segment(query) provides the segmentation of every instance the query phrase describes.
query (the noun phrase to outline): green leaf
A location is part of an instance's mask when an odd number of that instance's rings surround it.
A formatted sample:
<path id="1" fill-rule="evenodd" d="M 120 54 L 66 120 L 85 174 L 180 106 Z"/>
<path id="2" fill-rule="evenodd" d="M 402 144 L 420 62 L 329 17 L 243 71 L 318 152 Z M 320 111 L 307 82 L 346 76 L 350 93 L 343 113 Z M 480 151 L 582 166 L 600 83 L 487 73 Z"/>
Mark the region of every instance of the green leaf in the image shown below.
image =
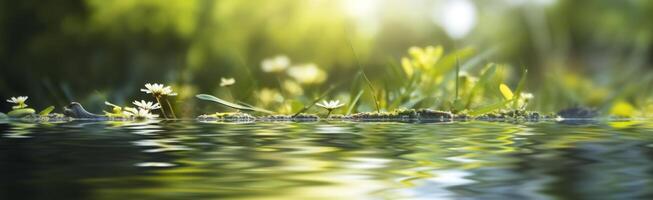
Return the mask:
<path id="1" fill-rule="evenodd" d="M 501 93 L 506 100 L 512 100 L 514 96 L 514 95 L 511 89 L 506 85 L 502 83 L 499 87 Z"/>
<path id="2" fill-rule="evenodd" d="M 521 93 L 523 90 L 525 86 L 528 71 L 523 65 L 522 67 L 522 75 L 516 89 L 514 93 L 515 98 L 518 99 L 520 98 Z M 514 101 L 513 104 L 513 108 L 517 108 L 518 101 Z"/>
<path id="3" fill-rule="evenodd" d="M 481 75 L 481 76 L 476 84 L 474 85 L 469 94 L 465 99 L 465 108 L 469 108 L 471 106 L 471 102 L 473 98 L 490 80 L 495 74 L 496 72 L 496 64 L 492 63 L 490 63 Z"/>
<path id="4" fill-rule="evenodd" d="M 0 119 L 6 119 L 9 117 L 7 115 L 1 112 L 0 113 Z"/>
<path id="5" fill-rule="evenodd" d="M 202 100 L 212 101 L 234 109 L 246 111 L 262 112 L 263 113 L 271 114 L 274 112 L 263 109 L 247 106 L 240 105 L 223 100 L 212 95 L 204 94 L 199 94 L 195 96 Z"/>
<path id="6" fill-rule="evenodd" d="M 462 59 L 464 60 L 468 58 L 473 55 L 476 51 L 474 48 L 471 48 L 467 47 L 469 48 L 464 48 L 453 52 L 446 55 L 440 58 L 433 68 L 430 68 L 432 77 L 433 76 L 439 76 L 445 74 L 454 69 L 455 66 L 458 59 Z"/>
<path id="7" fill-rule="evenodd" d="M 6 114 L 10 117 L 15 118 L 20 118 L 25 116 L 30 115 L 35 113 L 35 110 L 31 108 L 20 108 L 22 109 L 17 109 L 13 110 Z"/>
<path id="8" fill-rule="evenodd" d="M 40 112 L 39 111 L 39 115 L 44 116 L 46 116 L 54 110 L 55 108 L 54 106 L 50 106 L 46 108 Z"/>

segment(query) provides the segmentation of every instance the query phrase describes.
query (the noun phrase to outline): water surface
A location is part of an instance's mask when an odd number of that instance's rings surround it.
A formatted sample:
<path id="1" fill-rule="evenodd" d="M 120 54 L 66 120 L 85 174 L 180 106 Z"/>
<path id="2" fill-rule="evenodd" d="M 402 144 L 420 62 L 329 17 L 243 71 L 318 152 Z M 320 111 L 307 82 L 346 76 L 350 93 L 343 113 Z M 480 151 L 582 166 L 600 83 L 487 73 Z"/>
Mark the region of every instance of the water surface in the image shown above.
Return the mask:
<path id="1" fill-rule="evenodd" d="M 411 123 L 378 122 L 370 123 L 337 122 L 289 123 L 204 123 L 189 120 L 185 121 L 156 121 L 136 123 L 118 122 L 71 122 L 54 124 L 42 123 L 0 122 L 0 199 L 634 199 L 649 199 L 653 197 L 653 123 L 644 121 L 626 122 L 596 122 L 573 124 L 546 122 L 516 124 L 493 122 Z"/>

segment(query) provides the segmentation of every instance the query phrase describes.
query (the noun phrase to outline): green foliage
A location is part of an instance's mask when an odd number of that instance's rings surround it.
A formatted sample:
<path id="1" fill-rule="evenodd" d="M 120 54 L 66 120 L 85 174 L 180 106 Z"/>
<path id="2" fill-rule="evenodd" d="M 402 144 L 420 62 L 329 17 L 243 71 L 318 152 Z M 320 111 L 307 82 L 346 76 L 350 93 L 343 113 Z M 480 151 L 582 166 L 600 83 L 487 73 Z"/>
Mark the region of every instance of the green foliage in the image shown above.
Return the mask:
<path id="1" fill-rule="evenodd" d="M 499 87 L 501 93 L 505 99 L 506 100 L 511 100 L 516 97 L 515 96 L 511 89 L 506 85 L 502 83 Z"/>
<path id="2" fill-rule="evenodd" d="M 527 77 L 528 70 L 523 66 L 522 67 L 522 74 L 520 80 L 514 93 L 515 97 L 519 99 L 520 97 L 521 99 L 521 94 L 525 86 Z M 518 106 L 519 101 L 514 101 L 513 103 L 513 107 L 514 109 L 518 108 L 519 104 Z"/>
<path id="3" fill-rule="evenodd" d="M 52 112 L 55 108 L 54 106 L 50 106 L 46 108 L 40 112 L 39 113 L 40 116 L 46 116 Z"/>
<path id="4" fill-rule="evenodd" d="M 18 109 L 15 109 L 6 114 L 12 118 L 21 118 L 30 115 L 34 114 L 36 112 L 34 109 L 30 108 L 22 108 Z"/>

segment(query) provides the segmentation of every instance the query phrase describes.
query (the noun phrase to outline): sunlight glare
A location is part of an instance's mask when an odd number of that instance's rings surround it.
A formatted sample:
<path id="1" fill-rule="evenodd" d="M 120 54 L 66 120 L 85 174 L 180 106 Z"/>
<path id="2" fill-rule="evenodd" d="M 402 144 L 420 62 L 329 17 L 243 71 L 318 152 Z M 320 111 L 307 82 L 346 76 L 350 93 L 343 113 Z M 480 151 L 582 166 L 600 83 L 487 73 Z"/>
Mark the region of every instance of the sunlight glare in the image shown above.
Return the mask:
<path id="1" fill-rule="evenodd" d="M 433 16 L 433 20 L 441 25 L 445 30 L 449 36 L 455 39 L 459 39 L 465 37 L 473 28 L 476 24 L 476 9 L 472 2 L 465 0 L 448 0 L 438 6 L 439 9 L 437 9 Z"/>
<path id="2" fill-rule="evenodd" d="M 375 0 L 346 0 L 342 3 L 344 3 L 345 9 L 347 13 L 351 16 L 358 18 L 367 18 L 374 17 L 376 10 L 377 5 Z"/>

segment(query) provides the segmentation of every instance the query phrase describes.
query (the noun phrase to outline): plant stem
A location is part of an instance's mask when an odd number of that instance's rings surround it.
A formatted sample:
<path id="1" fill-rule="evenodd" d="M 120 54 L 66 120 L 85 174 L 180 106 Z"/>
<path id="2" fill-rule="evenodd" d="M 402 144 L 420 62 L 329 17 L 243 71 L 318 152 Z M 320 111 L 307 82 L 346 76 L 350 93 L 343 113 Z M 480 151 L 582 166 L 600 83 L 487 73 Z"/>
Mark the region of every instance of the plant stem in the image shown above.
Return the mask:
<path id="1" fill-rule="evenodd" d="M 172 107 L 171 104 L 167 98 L 165 100 L 167 104 L 172 115 L 172 118 L 175 119 L 176 119 L 176 116 Z"/>
<path id="2" fill-rule="evenodd" d="M 460 69 L 459 60 L 457 56 L 456 58 L 456 68 L 455 81 L 456 79 L 455 86 L 455 102 L 457 102 L 459 97 L 459 73 Z"/>
<path id="3" fill-rule="evenodd" d="M 320 100 L 327 96 L 335 87 L 335 86 L 331 85 L 326 91 L 321 94 L 318 98 L 314 99 L 312 103 L 308 105 L 305 105 L 304 108 L 299 111 L 292 116 L 292 117 L 296 117 L 300 114 L 306 111 L 312 107 L 314 105 Z"/>
<path id="4" fill-rule="evenodd" d="M 376 96 L 376 92 L 371 82 L 365 73 L 356 53 L 352 43 L 350 39 L 346 35 L 346 40 L 349 45 L 354 57 L 359 69 L 362 74 L 363 79 L 364 79 L 368 86 L 371 91 L 372 96 L 375 103 L 375 105 L 377 113 L 380 113 L 380 109 L 379 102 Z"/>
<path id="5" fill-rule="evenodd" d="M 328 118 L 330 115 L 332 111 L 332 109 L 328 109 L 328 112 L 325 118 Z"/>
<path id="6" fill-rule="evenodd" d="M 168 118 L 166 114 L 164 108 L 163 110 L 163 106 L 159 106 L 161 107 L 159 108 L 161 112 L 165 119 L 169 119 Z M 161 105 L 161 103 L 160 98 L 155 96 L 156 100 L 159 105 Z"/>

